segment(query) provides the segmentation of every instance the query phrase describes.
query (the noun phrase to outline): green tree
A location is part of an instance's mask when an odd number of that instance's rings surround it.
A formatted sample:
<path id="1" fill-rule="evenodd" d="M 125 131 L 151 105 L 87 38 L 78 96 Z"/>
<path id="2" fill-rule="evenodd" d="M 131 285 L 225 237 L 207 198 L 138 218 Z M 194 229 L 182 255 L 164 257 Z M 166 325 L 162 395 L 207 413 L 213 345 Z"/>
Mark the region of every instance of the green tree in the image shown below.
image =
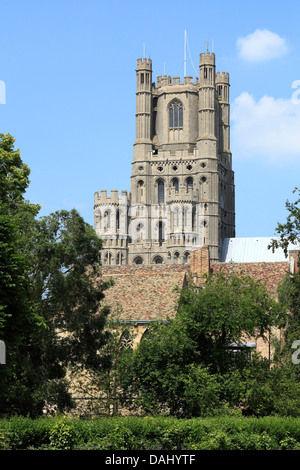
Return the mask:
<path id="1" fill-rule="evenodd" d="M 20 151 L 18 150 L 14 150 L 14 145 L 15 139 L 9 134 L 0 134 L 0 199 L 1 203 L 6 205 L 6 209 L 8 213 L 13 214 L 18 210 L 20 205 L 24 204 L 24 195 L 25 191 L 29 185 L 29 180 L 30 170 L 27 165 L 22 162 Z"/>
<path id="2" fill-rule="evenodd" d="M 191 286 L 183 291 L 179 303 L 179 310 L 178 319 L 188 335 L 194 342 L 201 361 L 215 371 L 223 373 L 231 366 L 232 360 L 227 347 L 233 343 L 241 344 L 251 337 L 260 337 L 266 339 L 269 333 L 270 327 L 280 325 L 285 317 L 283 311 L 279 305 L 272 297 L 263 283 L 245 275 L 229 275 L 222 273 L 209 276 L 206 281 L 204 289 Z M 242 354 L 241 359 L 245 359 Z"/>
<path id="3" fill-rule="evenodd" d="M 127 344 L 122 341 L 124 324 L 120 321 L 117 313 L 111 313 L 105 327 L 111 332 L 108 340 L 101 350 L 101 354 L 111 359 L 110 367 L 100 367 L 86 370 L 84 376 L 75 364 L 72 368 L 72 381 L 74 385 L 76 396 L 85 396 L 84 409 L 80 410 L 83 414 L 112 416 L 118 414 L 120 405 L 125 404 L 129 409 L 131 405 L 131 396 L 127 400 L 122 394 L 121 383 L 128 378 L 133 350 L 131 346 L 135 336 L 134 327 L 126 326 L 126 332 L 130 334 L 131 343 Z"/>
<path id="4" fill-rule="evenodd" d="M 0 134 L 0 141 L 0 338 L 6 343 L 7 365 L 1 367 L 0 414 L 12 412 L 36 415 L 41 414 L 44 404 L 55 405 L 61 410 L 72 405 L 66 379 L 67 365 L 77 363 L 79 368 L 108 368 L 110 361 L 108 355 L 98 354 L 110 334 L 104 330 L 108 309 L 98 308 L 108 284 L 102 282 L 99 270 L 99 254 L 102 244 L 93 230 L 76 211 L 59 211 L 46 217 L 38 218 L 39 207 L 24 200 L 24 192 L 29 184 L 29 169 L 22 161 L 20 152 L 13 149 L 14 138 Z"/>
<path id="5" fill-rule="evenodd" d="M 300 266 L 298 257 L 298 265 L 295 271 L 287 273 L 278 288 L 278 296 L 279 300 L 287 312 L 287 324 L 284 333 L 284 341 L 280 353 L 281 360 L 285 361 L 286 365 L 292 367 L 295 380 L 300 381 L 300 375 L 299 366 L 292 363 L 292 356 L 294 352 L 293 347 L 295 343 L 299 349 L 300 333 Z M 300 246 L 300 190 L 296 187 L 293 192 L 298 194 L 298 198 L 294 202 L 286 201 L 286 208 L 288 212 L 287 218 L 285 223 L 278 223 L 276 230 L 280 239 L 273 239 L 269 247 L 273 251 L 280 247 L 284 250 L 286 257 L 288 256 L 288 251 L 291 245 L 295 245 L 295 249 Z"/>
<path id="6" fill-rule="evenodd" d="M 157 323 L 150 326 L 147 333 L 134 352 L 129 365 L 127 363 L 127 373 L 122 375 L 122 380 L 121 382 L 126 405 L 133 399 L 136 408 L 142 407 L 143 411 L 156 414 L 165 412 L 169 412 L 174 415 L 182 413 L 187 414 L 184 397 L 185 381 L 188 367 L 196 360 L 196 353 L 193 342 L 187 338 L 179 323 L 173 320 L 167 322 L 162 324 Z"/>
<path id="7" fill-rule="evenodd" d="M 111 333 L 105 328 L 109 308 L 100 308 L 101 301 L 104 297 L 104 290 L 110 285 L 101 281 L 99 259 L 99 252 L 102 243 L 93 230 L 76 211 L 71 211 L 59 211 L 46 217 L 36 219 L 28 212 L 22 214 L 23 228 L 20 227 L 20 251 L 28 261 L 27 273 L 30 280 L 30 298 L 35 314 L 42 318 L 46 328 L 33 331 L 30 340 L 30 346 L 26 352 L 30 359 L 26 377 L 28 385 L 18 403 L 19 411 L 23 413 L 29 409 L 35 415 L 40 414 L 45 404 L 58 407 L 59 410 L 69 409 L 73 406 L 66 376 L 68 368 L 75 365 L 79 369 L 102 369 L 110 366 L 110 357 L 99 353 Z M 29 394 L 32 398 L 30 403 Z"/>
<path id="8" fill-rule="evenodd" d="M 28 274 L 28 260 L 20 250 L 17 213 L 27 211 L 35 215 L 38 211 L 38 206 L 31 205 L 24 200 L 23 194 L 29 184 L 29 169 L 22 161 L 19 151 L 13 149 L 14 141 L 13 136 L 0 134 L 0 339 L 5 342 L 6 350 L 6 364 L 0 367 L 0 413 L 11 411 L 16 411 L 15 404 L 22 395 L 26 387 L 24 377 L 29 368 L 28 355 L 25 351 L 29 346 L 31 335 L 37 330 L 42 330 L 44 326 L 43 319 L 37 315 L 31 300 L 31 283 Z"/>
<path id="9" fill-rule="evenodd" d="M 280 247 L 284 250 L 286 257 L 288 254 L 289 245 L 292 244 L 299 245 L 300 241 L 300 190 L 296 187 L 292 193 L 298 193 L 298 198 L 293 203 L 287 200 L 285 205 L 288 212 L 287 218 L 285 223 L 278 223 L 275 231 L 278 235 L 280 239 L 273 239 L 268 247 L 273 251 Z"/>
<path id="10" fill-rule="evenodd" d="M 275 325 L 282 321 L 283 313 L 279 306 L 272 298 L 262 283 L 256 282 L 247 276 L 225 275 L 221 273 L 207 277 L 204 289 L 191 286 L 183 290 L 180 297 L 177 318 L 151 328 L 147 336 L 139 345 L 133 356 L 130 372 L 123 384 L 125 391 L 131 386 L 137 395 L 136 404 L 142 406 L 145 411 L 155 413 L 164 411 L 172 414 L 188 416 L 201 415 L 213 412 L 227 403 L 233 406 L 240 406 L 242 402 L 242 394 L 246 390 L 240 383 L 230 378 L 238 374 L 240 380 L 247 380 L 243 373 L 249 366 L 249 356 L 245 354 L 230 354 L 228 347 L 231 343 L 243 343 L 249 336 L 264 337 L 268 334 L 270 326 Z M 227 373 L 227 381 L 223 380 Z"/>

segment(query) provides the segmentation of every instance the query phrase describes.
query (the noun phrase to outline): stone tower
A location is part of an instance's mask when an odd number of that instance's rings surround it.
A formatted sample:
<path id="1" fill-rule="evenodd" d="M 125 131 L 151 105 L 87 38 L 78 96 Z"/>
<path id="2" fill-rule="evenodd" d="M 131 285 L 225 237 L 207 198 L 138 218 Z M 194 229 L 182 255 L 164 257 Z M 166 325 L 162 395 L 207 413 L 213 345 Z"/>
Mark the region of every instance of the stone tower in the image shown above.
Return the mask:
<path id="1" fill-rule="evenodd" d="M 179 77 L 159 76 L 156 83 L 152 83 L 152 60 L 138 58 L 136 72 L 136 138 L 134 143 L 130 193 L 112 190 L 109 197 L 105 190 L 95 193 L 95 230 L 104 241 L 102 264 L 182 264 L 188 262 L 192 251 L 202 246 L 208 246 L 211 262 L 220 260 L 221 239 L 235 237 L 235 210 L 234 177 L 230 144 L 229 74 L 215 72 L 215 53 L 200 53 L 199 77 L 184 76 L 182 83 Z"/>

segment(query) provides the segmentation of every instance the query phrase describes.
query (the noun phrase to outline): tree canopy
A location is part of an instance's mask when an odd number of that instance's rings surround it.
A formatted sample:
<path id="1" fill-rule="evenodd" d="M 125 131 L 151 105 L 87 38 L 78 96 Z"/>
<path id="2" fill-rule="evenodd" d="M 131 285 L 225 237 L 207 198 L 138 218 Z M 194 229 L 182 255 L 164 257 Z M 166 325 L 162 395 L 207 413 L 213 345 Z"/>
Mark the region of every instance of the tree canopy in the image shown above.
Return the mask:
<path id="1" fill-rule="evenodd" d="M 211 412 L 225 402 L 240 406 L 247 388 L 245 371 L 250 369 L 248 351 L 242 348 L 240 353 L 232 353 L 230 347 L 234 343 L 242 346 L 251 337 L 266 337 L 271 326 L 280 324 L 285 317 L 283 311 L 271 296 L 263 284 L 243 275 L 227 275 L 220 273 L 209 276 L 203 288 L 191 285 L 184 289 L 181 293 L 176 317 L 163 324 L 158 324 L 151 328 L 145 338 L 133 353 L 131 366 L 127 370 L 127 374 L 123 381 L 124 388 L 137 396 L 136 403 L 151 412 L 168 411 L 172 414 L 191 416 Z M 269 370 L 269 361 L 252 362 L 251 369 L 256 367 Z"/>
<path id="2" fill-rule="evenodd" d="M 288 255 L 288 250 L 289 244 L 294 244 L 299 246 L 300 242 L 300 191 L 297 187 L 293 190 L 293 194 L 298 193 L 298 198 L 293 203 L 287 200 L 285 205 L 288 212 L 287 218 L 285 223 L 278 223 L 275 230 L 279 237 L 279 240 L 275 239 L 272 240 L 269 246 L 270 249 L 274 250 L 280 247 L 283 249 L 286 256 Z"/>
<path id="3" fill-rule="evenodd" d="M 40 414 L 45 404 L 55 405 L 61 410 L 72 405 L 67 383 L 65 379 L 67 366 L 75 362 L 81 367 L 104 368 L 109 365 L 109 357 L 98 354 L 110 334 L 104 329 L 109 309 L 99 307 L 105 291 L 109 284 L 101 281 L 99 269 L 99 253 L 102 243 L 91 226 L 87 224 L 76 210 L 69 211 L 61 210 L 44 217 L 38 217 L 40 207 L 25 200 L 24 193 L 29 184 L 30 169 L 22 162 L 19 150 L 14 150 L 14 139 L 9 135 L 0 134 L 0 338 L 6 344 L 7 364 L 0 369 L 0 413 L 14 412 Z"/>

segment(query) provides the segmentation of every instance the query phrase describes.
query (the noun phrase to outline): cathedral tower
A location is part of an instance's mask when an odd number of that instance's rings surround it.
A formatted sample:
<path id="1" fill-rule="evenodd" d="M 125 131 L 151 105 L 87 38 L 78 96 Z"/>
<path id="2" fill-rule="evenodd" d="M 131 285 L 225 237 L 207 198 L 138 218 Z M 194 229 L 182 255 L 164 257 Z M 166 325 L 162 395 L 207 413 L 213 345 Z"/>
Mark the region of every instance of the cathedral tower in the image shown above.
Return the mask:
<path id="1" fill-rule="evenodd" d="M 156 83 L 152 83 L 152 63 L 150 59 L 138 59 L 136 71 L 136 136 L 134 144 L 130 193 L 122 192 L 120 196 L 114 190 L 109 197 L 104 190 L 95 194 L 95 230 L 104 239 L 103 264 L 182 264 L 188 262 L 192 251 L 201 246 L 208 246 L 211 261 L 219 261 L 222 237 L 235 237 L 234 180 L 230 147 L 230 127 L 229 78 L 228 73 L 215 72 L 215 54 L 207 52 L 200 54 L 199 76 L 194 79 L 189 76 L 184 77 L 182 83 L 179 77 L 159 76 Z"/>

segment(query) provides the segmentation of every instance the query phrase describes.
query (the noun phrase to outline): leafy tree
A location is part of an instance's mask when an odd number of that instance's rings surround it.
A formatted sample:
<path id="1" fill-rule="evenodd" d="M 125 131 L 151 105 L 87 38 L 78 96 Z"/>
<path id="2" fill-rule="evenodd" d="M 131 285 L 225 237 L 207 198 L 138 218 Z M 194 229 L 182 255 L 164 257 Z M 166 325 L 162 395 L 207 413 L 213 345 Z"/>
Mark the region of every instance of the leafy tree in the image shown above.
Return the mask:
<path id="1" fill-rule="evenodd" d="M 283 360 L 291 367 L 292 362 L 293 346 L 294 341 L 300 342 L 300 274 L 299 265 L 300 260 L 298 258 L 298 266 L 295 272 L 288 272 L 278 287 L 278 299 L 287 311 L 287 326 L 284 333 L 284 342 L 280 354 L 281 360 Z M 288 212 L 287 218 L 285 223 L 278 223 L 276 231 L 279 235 L 279 240 L 273 239 L 269 247 L 273 251 L 279 247 L 283 248 L 286 256 L 288 256 L 288 251 L 290 244 L 298 245 L 298 250 L 300 245 L 300 190 L 296 187 L 293 192 L 298 192 L 298 198 L 293 202 L 286 201 L 286 208 Z M 300 372 L 297 367 L 293 367 L 296 380 L 300 381 Z"/>
<path id="2" fill-rule="evenodd" d="M 195 359 L 195 351 L 193 343 L 187 338 L 177 322 L 171 320 L 164 324 L 159 324 L 151 325 L 145 337 L 139 344 L 133 355 L 129 369 L 126 375 L 122 375 L 122 387 L 124 391 L 124 397 L 128 399 L 134 398 L 134 403 L 137 408 L 141 407 L 146 412 L 158 413 L 170 411 L 171 414 L 178 414 L 181 409 L 185 408 L 183 399 L 184 383 L 188 367 Z"/>
<path id="3" fill-rule="evenodd" d="M 90 225 L 86 223 L 76 210 L 69 211 L 59 211 L 37 220 L 31 221 L 30 233 L 22 237 L 23 250 L 30 260 L 30 275 L 32 287 L 32 296 L 34 304 L 36 310 L 55 331 L 59 331 L 60 343 L 65 345 L 64 357 L 74 362 L 81 358 L 81 363 L 91 367 L 98 367 L 102 359 L 96 352 L 104 344 L 107 334 L 103 330 L 108 309 L 99 311 L 99 303 L 104 297 L 104 291 L 110 284 L 103 282 L 100 275 L 99 253 L 102 243 Z"/>
<path id="4" fill-rule="evenodd" d="M 271 297 L 263 285 L 246 276 L 226 275 L 221 273 L 208 277 L 204 289 L 191 286 L 183 290 L 179 302 L 177 317 L 162 325 L 157 325 L 149 330 L 148 335 L 139 345 L 132 358 L 131 373 L 123 383 L 125 391 L 132 385 L 137 396 L 136 404 L 142 406 L 145 411 L 155 413 L 164 411 L 172 414 L 188 416 L 201 415 L 211 412 L 223 406 L 226 401 L 233 406 L 240 406 L 242 402 L 242 394 L 246 390 L 240 383 L 247 378 L 241 373 L 249 368 L 249 356 L 242 354 L 231 355 L 228 349 L 229 343 L 243 343 L 248 336 L 266 336 L 270 327 L 282 321 L 283 313 L 279 306 Z M 236 383 L 231 379 L 238 374 L 240 380 Z M 226 373 L 228 378 L 224 383 Z"/>
<path id="5" fill-rule="evenodd" d="M 232 343 L 244 343 L 248 338 L 255 337 L 267 338 L 270 327 L 281 324 L 284 318 L 284 313 L 276 301 L 271 297 L 264 284 L 248 276 L 240 275 L 227 275 L 222 273 L 212 275 L 207 278 L 204 289 L 193 287 L 184 290 L 180 298 L 178 320 L 186 331 L 188 336 L 195 344 L 201 361 L 216 372 L 224 372 L 232 363 L 227 347 Z"/>
<path id="6" fill-rule="evenodd" d="M 31 205 L 24 200 L 23 194 L 29 183 L 29 168 L 22 162 L 19 151 L 14 151 L 13 147 L 14 139 L 9 135 L 0 134 L 0 339 L 5 342 L 6 350 L 6 364 L 0 367 L 0 413 L 9 409 L 12 413 L 15 409 L 13 405 L 18 401 L 17 396 L 22 396 L 24 389 L 24 382 L 23 378 L 28 367 L 28 355 L 24 352 L 30 342 L 31 334 L 37 329 L 43 330 L 44 325 L 42 318 L 37 315 L 31 300 L 31 283 L 27 272 L 28 268 L 28 260 L 20 251 L 17 215 L 20 211 L 27 210 L 35 215 L 38 210 L 37 206 Z"/>
<path id="7" fill-rule="evenodd" d="M 117 313 L 111 313 L 105 325 L 110 333 L 108 340 L 101 350 L 101 355 L 105 357 L 111 358 L 110 367 L 100 367 L 86 370 L 83 375 L 75 363 L 71 370 L 72 376 L 72 381 L 74 385 L 74 393 L 78 396 L 85 396 L 84 408 L 78 410 L 83 414 L 112 416 L 118 414 L 120 404 L 126 403 L 128 409 L 131 405 L 131 395 L 128 400 L 122 395 L 121 384 L 122 380 L 127 380 L 133 352 L 131 345 L 124 344 L 122 340 L 122 330 L 125 326 L 119 319 Z M 132 341 L 135 334 L 134 327 L 127 327 L 126 330 L 130 335 Z"/>
<path id="8" fill-rule="evenodd" d="M 14 213 L 19 209 L 20 204 L 24 204 L 24 199 L 23 195 L 29 184 L 29 178 L 30 170 L 27 165 L 22 162 L 20 151 L 18 150 L 14 150 L 14 145 L 15 139 L 9 134 L 0 134 L 0 200 L 2 204 L 6 204 L 7 210 L 10 214 Z"/>
<path id="9" fill-rule="evenodd" d="M 75 364 L 80 369 L 98 369 L 110 366 L 110 357 L 99 353 L 109 336 L 109 332 L 105 330 L 106 318 L 109 312 L 108 308 L 99 309 L 99 304 L 104 296 L 104 290 L 110 285 L 101 281 L 99 269 L 99 253 L 101 242 L 93 230 L 76 211 L 60 211 L 39 219 L 33 218 L 29 212 L 22 214 L 23 229 L 20 228 L 20 251 L 28 260 L 28 276 L 30 280 L 30 298 L 35 314 L 43 319 L 45 327 L 32 332 L 27 353 L 30 359 L 26 376 L 27 392 L 22 395 L 26 401 L 20 399 L 19 404 L 20 413 L 29 408 L 33 414 L 40 414 L 45 404 L 63 409 L 69 409 L 73 406 L 66 379 L 67 368 Z M 30 404 L 28 393 L 33 399 Z"/>
<path id="10" fill-rule="evenodd" d="M 300 190 L 296 187 L 293 192 L 294 193 L 298 192 L 299 197 L 295 202 L 291 202 L 287 200 L 285 205 L 288 212 L 288 215 L 285 223 L 278 223 L 275 232 L 279 235 L 279 239 L 273 239 L 268 248 L 274 250 L 280 247 L 283 249 L 286 256 L 288 255 L 288 250 L 289 244 L 294 244 L 296 245 L 300 243 Z"/>
<path id="11" fill-rule="evenodd" d="M 106 355 L 98 354 L 110 334 L 104 330 L 108 309 L 98 308 L 109 283 L 103 283 L 99 274 L 99 254 L 102 244 L 93 230 L 76 211 L 60 211 L 43 218 L 37 217 L 40 208 L 25 201 L 23 195 L 29 183 L 29 168 L 21 161 L 20 152 L 13 149 L 14 138 L 0 134 L 0 275 L 0 339 L 5 340 L 8 360 L 7 366 L 1 368 L 0 413 L 15 412 L 36 415 L 40 414 L 45 404 L 55 405 L 61 410 L 72 405 L 66 379 L 67 365 L 77 363 L 79 368 L 108 368 L 111 359 Z"/>

